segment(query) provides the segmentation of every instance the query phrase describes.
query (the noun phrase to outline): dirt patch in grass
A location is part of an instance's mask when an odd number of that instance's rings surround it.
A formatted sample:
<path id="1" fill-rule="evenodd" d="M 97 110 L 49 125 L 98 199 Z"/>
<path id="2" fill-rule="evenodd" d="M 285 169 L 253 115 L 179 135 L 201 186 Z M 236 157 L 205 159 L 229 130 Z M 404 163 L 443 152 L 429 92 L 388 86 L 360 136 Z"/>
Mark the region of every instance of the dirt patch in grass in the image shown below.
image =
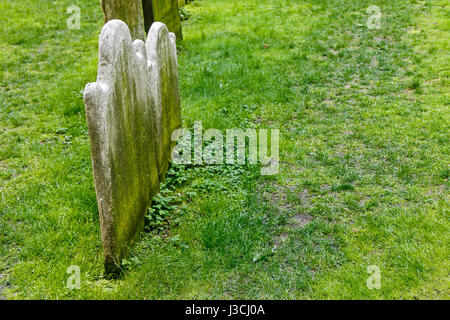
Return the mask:
<path id="1" fill-rule="evenodd" d="M 9 285 L 7 284 L 5 284 L 7 285 L 0 283 L 0 300 L 6 300 L 6 298 L 3 294 L 3 293 L 8 287 L 9 289 Z M 0 274 L 0 282 L 3 282 L 6 277 L 6 274 Z"/>
<path id="2" fill-rule="evenodd" d="M 275 237 L 274 242 L 274 248 L 275 250 L 279 248 L 285 243 L 288 238 L 288 233 L 283 233 Z"/>
<path id="3" fill-rule="evenodd" d="M 273 208 L 276 208 L 282 213 L 297 211 L 298 207 L 305 206 L 309 206 L 311 202 L 311 197 L 307 189 L 304 189 L 300 191 L 297 190 L 297 186 L 293 185 L 282 186 L 276 183 L 271 183 L 267 189 L 263 191 L 263 197 L 265 201 L 268 201 Z"/>
<path id="4" fill-rule="evenodd" d="M 305 225 L 309 223 L 313 220 L 313 217 L 311 215 L 305 214 L 297 214 L 290 218 L 290 223 L 292 227 L 297 228 L 303 227 Z"/>

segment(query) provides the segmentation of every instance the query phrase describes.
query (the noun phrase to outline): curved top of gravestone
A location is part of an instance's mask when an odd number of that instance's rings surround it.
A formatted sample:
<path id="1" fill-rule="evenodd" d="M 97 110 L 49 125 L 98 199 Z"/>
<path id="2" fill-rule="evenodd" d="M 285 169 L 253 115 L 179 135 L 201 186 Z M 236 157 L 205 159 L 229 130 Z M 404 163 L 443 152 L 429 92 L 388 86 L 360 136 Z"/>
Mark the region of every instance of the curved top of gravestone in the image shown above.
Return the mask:
<path id="1" fill-rule="evenodd" d="M 133 54 L 130 49 L 132 46 L 132 38 L 128 26 L 123 21 L 115 19 L 107 22 L 102 28 L 99 40 L 99 62 L 97 82 L 108 82 L 112 76 L 116 76 L 116 70 L 117 60 L 119 56 Z"/>
<path id="2" fill-rule="evenodd" d="M 162 50 L 169 49 L 176 63 L 176 38 L 175 34 L 170 32 L 165 24 L 160 22 L 154 22 L 151 27 L 148 33 L 146 45 L 147 49 L 147 55 L 149 60 L 157 61 L 161 60 L 161 54 Z"/>

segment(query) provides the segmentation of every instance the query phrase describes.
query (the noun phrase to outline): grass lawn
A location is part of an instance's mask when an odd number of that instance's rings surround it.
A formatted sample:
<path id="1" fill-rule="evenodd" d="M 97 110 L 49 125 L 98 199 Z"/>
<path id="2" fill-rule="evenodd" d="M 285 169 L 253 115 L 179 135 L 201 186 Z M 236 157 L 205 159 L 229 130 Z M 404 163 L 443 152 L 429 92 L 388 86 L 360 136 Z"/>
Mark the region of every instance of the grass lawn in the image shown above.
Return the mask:
<path id="1" fill-rule="evenodd" d="M 261 177 L 258 166 L 173 166 L 149 214 L 147 230 L 135 246 L 120 280 L 103 280 L 102 249 L 82 91 L 86 83 L 96 81 L 98 38 L 104 19 L 98 1 L 78 0 L 0 0 L 0 248 L 0 296 L 9 299 L 235 299 L 449 299 L 449 87 L 449 3 L 444 0 L 417 1 L 287 0 L 197 0 L 184 8 L 190 19 L 183 22 L 184 41 L 178 44 L 183 126 L 190 128 L 195 121 L 202 121 L 203 128 L 280 128 L 280 173 Z M 81 290 L 66 289 L 67 268 L 71 265 L 81 266 Z M 68 30 L 66 7 L 75 4 L 81 8 L 81 30 Z M 377 4 L 382 12 L 380 29 L 368 29 L 368 6 Z M 369 265 L 380 269 L 381 289 L 367 288 Z"/>

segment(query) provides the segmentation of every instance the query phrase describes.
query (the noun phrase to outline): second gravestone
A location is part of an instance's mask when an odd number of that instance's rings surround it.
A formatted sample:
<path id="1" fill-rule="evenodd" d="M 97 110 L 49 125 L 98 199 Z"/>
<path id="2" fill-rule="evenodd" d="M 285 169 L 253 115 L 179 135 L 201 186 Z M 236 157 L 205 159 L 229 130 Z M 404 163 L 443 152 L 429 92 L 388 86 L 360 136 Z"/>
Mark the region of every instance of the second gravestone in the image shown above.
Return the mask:
<path id="1" fill-rule="evenodd" d="M 99 211 L 105 263 L 105 271 L 107 275 L 117 274 L 120 270 L 121 259 L 125 257 L 129 247 L 143 229 L 145 215 L 153 196 L 159 191 L 159 184 L 166 172 L 172 147 L 171 132 L 181 126 L 181 116 L 179 94 L 175 36 L 169 33 L 166 26 L 161 23 L 154 23 L 149 31 L 146 43 L 138 39 L 133 42 L 127 25 L 119 20 L 110 20 L 102 29 L 99 42 L 99 60 L 97 81 L 86 86 L 84 96 L 91 146 L 92 164 Z"/>

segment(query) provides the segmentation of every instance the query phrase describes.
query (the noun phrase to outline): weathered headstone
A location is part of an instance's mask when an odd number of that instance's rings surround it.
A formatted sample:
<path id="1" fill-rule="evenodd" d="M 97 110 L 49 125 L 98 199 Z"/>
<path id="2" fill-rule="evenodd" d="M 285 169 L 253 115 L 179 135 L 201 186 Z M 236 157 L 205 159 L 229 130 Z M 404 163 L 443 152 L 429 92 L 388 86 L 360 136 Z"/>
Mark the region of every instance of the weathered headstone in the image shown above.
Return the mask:
<path id="1" fill-rule="evenodd" d="M 157 146 L 157 157 L 160 180 L 163 180 L 167 169 L 171 154 L 171 151 L 174 144 L 171 140 L 171 136 L 173 131 L 181 126 L 181 119 L 178 74 L 177 56 L 175 42 L 175 34 L 169 33 L 165 24 L 156 21 L 151 27 L 148 34 L 147 47 L 147 57 L 152 62 L 151 77 L 153 79 L 152 88 L 152 93 L 155 99 L 156 123 L 156 129 L 157 141 L 160 142 Z"/>
<path id="2" fill-rule="evenodd" d="M 141 0 L 100 0 L 101 4 L 104 15 L 105 23 L 111 20 L 119 19 L 125 22 L 128 26 L 130 30 L 133 39 L 138 39 L 145 40 L 146 31 L 144 28 L 144 20 L 142 4 Z"/>
<path id="3" fill-rule="evenodd" d="M 146 30 L 148 30 L 150 22 L 162 22 L 167 25 L 168 30 L 174 33 L 178 39 L 182 39 L 182 30 L 178 4 L 178 0 L 143 0 L 143 7 L 145 20 L 145 24 Z"/>
<path id="4" fill-rule="evenodd" d="M 99 41 L 99 60 L 97 82 L 88 84 L 85 89 L 84 96 L 91 146 L 93 171 L 100 218 L 106 274 L 116 274 L 120 269 L 121 259 L 127 255 L 128 249 L 144 226 L 144 217 L 154 195 L 158 192 L 160 179 L 166 172 L 171 150 L 170 134 L 167 138 L 166 131 L 175 129 L 181 126 L 175 39 L 175 35 L 170 35 L 165 25 L 161 23 L 155 23 L 150 30 L 146 43 L 140 40 L 132 41 L 129 29 L 125 23 L 119 20 L 111 20 L 103 27 Z"/>

